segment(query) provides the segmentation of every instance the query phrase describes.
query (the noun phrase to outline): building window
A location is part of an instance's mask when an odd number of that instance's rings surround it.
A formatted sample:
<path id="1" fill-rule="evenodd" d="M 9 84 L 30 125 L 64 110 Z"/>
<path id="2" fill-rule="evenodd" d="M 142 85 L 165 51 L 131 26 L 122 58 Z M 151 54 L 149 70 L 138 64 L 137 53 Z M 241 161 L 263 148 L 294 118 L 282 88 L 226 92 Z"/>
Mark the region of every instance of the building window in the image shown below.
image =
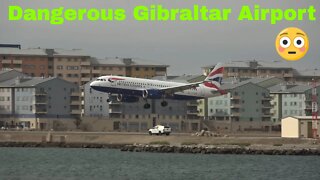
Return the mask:
<path id="1" fill-rule="evenodd" d="M 139 71 L 140 70 L 139 67 L 134 68 L 137 70 L 135 71 Z"/>
<path id="2" fill-rule="evenodd" d="M 62 65 L 58 65 L 57 68 L 57 69 L 62 70 L 63 68 L 63 66 Z"/>

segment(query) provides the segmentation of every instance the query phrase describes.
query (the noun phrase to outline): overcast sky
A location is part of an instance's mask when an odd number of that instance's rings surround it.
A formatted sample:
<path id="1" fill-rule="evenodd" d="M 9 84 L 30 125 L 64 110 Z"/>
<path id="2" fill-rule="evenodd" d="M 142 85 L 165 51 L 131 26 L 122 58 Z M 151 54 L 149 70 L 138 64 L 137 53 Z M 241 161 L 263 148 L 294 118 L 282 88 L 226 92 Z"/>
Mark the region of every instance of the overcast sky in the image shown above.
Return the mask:
<path id="1" fill-rule="evenodd" d="M 101 58 L 108 57 L 137 57 L 170 65 L 169 74 L 201 74 L 201 67 L 219 62 L 225 62 L 239 60 L 260 60 L 267 61 L 282 60 L 277 53 L 274 46 L 276 36 L 282 29 L 292 26 L 301 28 L 309 35 L 310 47 L 308 54 L 298 62 L 289 62 L 289 66 L 305 68 L 320 68 L 320 35 L 320 0 L 299 1 L 287 0 L 251 1 L 245 0 L 241 1 L 227 0 L 216 1 L 194 0 L 185 1 L 165 0 L 95 0 L 30 0 L 26 1 L 14 0 L 0 0 L 0 43 L 15 43 L 22 44 L 23 48 L 36 47 L 48 48 L 83 49 L 90 55 Z M 122 22 L 92 22 L 86 21 L 67 22 L 63 25 L 54 26 L 47 22 L 25 22 L 21 21 L 13 22 L 8 21 L 8 5 L 18 5 L 24 8 L 56 8 L 62 6 L 70 8 L 124 8 L 127 13 L 127 20 Z M 232 13 L 228 21 L 220 22 L 139 22 L 132 19 L 132 9 L 137 5 L 161 4 L 169 8 L 191 8 L 193 4 L 205 5 L 209 8 L 232 8 Z M 306 8 L 313 4 L 317 10 L 316 16 L 319 20 L 312 22 L 306 20 L 302 21 L 280 22 L 272 26 L 269 21 L 245 22 L 236 21 L 242 5 L 249 5 L 253 7 L 254 3 L 267 8 Z"/>

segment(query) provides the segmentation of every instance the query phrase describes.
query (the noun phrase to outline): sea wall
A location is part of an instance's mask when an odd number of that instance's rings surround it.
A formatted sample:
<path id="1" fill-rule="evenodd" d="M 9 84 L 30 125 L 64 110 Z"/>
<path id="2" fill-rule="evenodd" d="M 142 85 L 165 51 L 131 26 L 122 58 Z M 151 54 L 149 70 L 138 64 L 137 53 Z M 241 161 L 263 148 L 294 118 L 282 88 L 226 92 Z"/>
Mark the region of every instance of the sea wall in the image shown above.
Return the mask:
<path id="1" fill-rule="evenodd" d="M 251 147 L 246 147 L 228 146 L 230 147 L 222 146 L 180 146 L 182 147 L 174 146 L 155 146 L 145 145 L 141 146 L 131 145 L 126 145 L 121 148 L 121 151 L 136 152 L 141 152 L 164 153 L 180 153 L 203 154 L 239 154 L 262 155 L 320 155 L 320 148 L 296 148 L 290 149 L 274 147 L 257 148 Z"/>
<path id="2" fill-rule="evenodd" d="M 101 149 L 105 148 L 112 149 L 118 149 L 125 152 L 138 152 L 161 153 L 178 153 L 201 154 L 222 154 L 257 155 L 309 155 L 320 156 L 320 147 L 310 148 L 299 147 L 297 148 L 286 148 L 273 146 L 255 147 L 228 146 L 223 145 L 219 146 L 201 146 L 197 145 L 185 146 L 154 145 L 139 145 L 117 144 L 108 144 L 86 143 L 51 143 L 39 142 L 41 143 L 33 142 L 0 142 L 0 147 L 13 147 L 36 148 L 96 148 Z"/>

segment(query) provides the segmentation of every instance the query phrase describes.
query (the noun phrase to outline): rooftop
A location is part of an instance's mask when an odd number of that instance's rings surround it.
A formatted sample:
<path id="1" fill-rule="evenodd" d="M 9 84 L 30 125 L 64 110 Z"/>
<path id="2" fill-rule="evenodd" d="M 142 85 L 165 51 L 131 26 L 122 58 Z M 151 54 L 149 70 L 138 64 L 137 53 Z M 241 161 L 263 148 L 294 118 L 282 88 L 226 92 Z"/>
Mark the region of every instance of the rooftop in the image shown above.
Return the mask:
<path id="1" fill-rule="evenodd" d="M 313 87 L 311 86 L 305 85 L 301 85 L 285 84 L 280 84 L 273 86 L 269 88 L 267 89 L 269 89 L 271 93 L 303 93 L 307 90 L 311 89 Z"/>
<path id="2" fill-rule="evenodd" d="M 92 63 L 98 65 L 102 65 L 106 64 L 109 65 L 126 66 L 158 66 L 167 67 L 169 66 L 161 63 L 158 63 L 151 61 L 138 58 L 121 58 L 115 57 L 115 58 L 97 59 L 93 58 L 92 61 Z"/>
<path id="3" fill-rule="evenodd" d="M 52 52 L 53 56 L 85 56 L 89 57 L 90 56 L 83 51 L 84 50 L 76 49 L 69 50 L 61 49 L 52 49 L 34 48 L 22 49 L 16 48 L 0 47 L 0 54 L 7 55 L 20 55 L 39 56 L 47 56 L 51 54 L 48 52 Z"/>
<path id="4" fill-rule="evenodd" d="M 2 82 L 0 82 L 0 87 L 33 87 L 41 83 L 43 83 L 51 80 L 57 78 L 55 77 L 46 78 L 36 77 L 18 77 Z"/>
<path id="5" fill-rule="evenodd" d="M 292 67 L 290 67 L 290 65 L 282 61 L 258 61 L 254 60 L 252 61 L 248 60 L 250 61 L 234 61 L 223 63 L 224 68 L 225 67 L 229 67 L 246 68 L 258 69 L 269 68 L 281 68 L 292 69 Z M 215 64 L 213 65 L 209 65 L 202 68 L 211 68 L 215 66 Z"/>
<path id="6" fill-rule="evenodd" d="M 245 78 L 239 79 L 228 77 L 230 78 L 227 78 L 223 79 L 222 89 L 232 89 L 245 84 L 250 83 L 255 84 L 262 87 L 267 88 L 275 85 L 281 82 L 283 82 L 283 80 L 279 78 L 275 77 L 259 78 Z"/>
<path id="7" fill-rule="evenodd" d="M 295 70 L 297 69 L 293 70 L 294 77 L 295 76 L 304 76 L 309 77 L 320 76 L 320 70 L 318 69 L 313 69 L 299 70 Z"/>

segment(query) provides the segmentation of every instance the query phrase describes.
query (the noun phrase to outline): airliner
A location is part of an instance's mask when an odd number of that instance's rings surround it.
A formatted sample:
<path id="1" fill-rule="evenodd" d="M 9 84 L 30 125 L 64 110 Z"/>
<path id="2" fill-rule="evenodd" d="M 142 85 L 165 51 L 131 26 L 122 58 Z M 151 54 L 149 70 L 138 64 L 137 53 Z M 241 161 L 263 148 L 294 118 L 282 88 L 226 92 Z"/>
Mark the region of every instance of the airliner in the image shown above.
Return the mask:
<path id="1" fill-rule="evenodd" d="M 217 96 L 217 94 L 221 95 L 226 93 L 220 89 L 222 80 L 224 68 L 219 62 L 209 74 L 204 81 L 197 82 L 193 83 L 185 83 L 165 81 L 155 80 L 149 79 L 137 78 L 118 76 L 103 76 L 99 77 L 94 81 L 90 85 L 91 88 L 98 91 L 108 93 L 110 98 L 110 94 L 117 94 L 117 100 L 121 102 L 134 102 L 138 101 L 140 97 L 146 100 L 144 107 L 145 109 L 149 109 L 150 105 L 146 99 L 162 99 L 161 106 L 165 107 L 169 104 L 164 100 L 166 99 L 189 100 L 193 100 Z"/>

